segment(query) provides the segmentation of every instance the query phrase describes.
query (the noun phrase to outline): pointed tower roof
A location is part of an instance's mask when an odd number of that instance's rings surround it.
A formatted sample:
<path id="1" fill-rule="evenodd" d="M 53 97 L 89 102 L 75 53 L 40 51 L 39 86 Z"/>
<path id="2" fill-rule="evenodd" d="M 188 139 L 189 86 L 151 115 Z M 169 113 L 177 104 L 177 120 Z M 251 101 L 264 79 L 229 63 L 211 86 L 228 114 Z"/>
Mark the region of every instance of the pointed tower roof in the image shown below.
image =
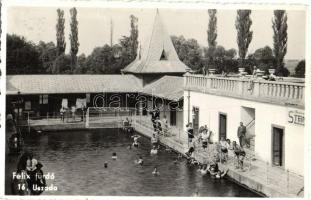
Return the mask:
<path id="1" fill-rule="evenodd" d="M 140 74 L 159 73 L 166 74 L 169 73 L 185 73 L 188 67 L 183 63 L 179 59 L 172 42 L 170 37 L 163 23 L 160 15 L 158 9 L 154 19 L 151 35 L 145 43 L 139 46 L 136 59 L 121 71 L 128 73 Z"/>

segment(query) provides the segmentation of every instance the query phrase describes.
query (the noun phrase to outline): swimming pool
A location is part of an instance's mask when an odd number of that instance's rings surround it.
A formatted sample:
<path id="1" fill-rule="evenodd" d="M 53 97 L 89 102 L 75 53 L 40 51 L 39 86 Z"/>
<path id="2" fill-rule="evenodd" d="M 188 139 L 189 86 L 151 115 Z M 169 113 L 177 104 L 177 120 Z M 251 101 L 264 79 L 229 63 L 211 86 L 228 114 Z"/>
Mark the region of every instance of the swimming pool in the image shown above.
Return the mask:
<path id="1" fill-rule="evenodd" d="M 45 191 L 42 195 L 78 195 L 139 196 L 193 196 L 196 192 L 200 196 L 237 197 L 258 197 L 258 195 L 226 179 L 220 180 L 215 180 L 207 176 L 201 176 L 197 171 L 197 167 L 189 167 L 184 160 L 174 162 L 177 156 L 175 152 L 169 152 L 164 149 L 160 151 L 158 155 L 154 156 L 149 155 L 151 147 L 149 139 L 144 137 L 139 138 L 141 145 L 139 149 L 134 148 L 130 149 L 126 148 L 132 143 L 130 136 L 117 129 L 101 129 L 99 130 L 67 131 L 57 132 L 50 132 L 38 137 L 29 137 L 25 139 L 25 144 L 28 150 L 33 152 L 35 158 L 44 164 L 43 170 L 45 174 L 49 173 L 54 175 L 54 179 L 48 179 L 46 184 L 56 186 L 58 191 Z M 10 180 L 12 172 L 16 167 L 16 157 L 12 156 L 7 156 L 6 163 L 6 194 L 10 194 Z M 134 161 L 140 154 L 144 160 L 144 166 L 135 165 Z M 161 176 L 153 176 L 152 171 L 156 165 Z M 111 156 L 113 152 L 117 153 L 118 160 L 112 160 Z M 108 168 L 104 167 L 104 162 L 108 162 Z"/>

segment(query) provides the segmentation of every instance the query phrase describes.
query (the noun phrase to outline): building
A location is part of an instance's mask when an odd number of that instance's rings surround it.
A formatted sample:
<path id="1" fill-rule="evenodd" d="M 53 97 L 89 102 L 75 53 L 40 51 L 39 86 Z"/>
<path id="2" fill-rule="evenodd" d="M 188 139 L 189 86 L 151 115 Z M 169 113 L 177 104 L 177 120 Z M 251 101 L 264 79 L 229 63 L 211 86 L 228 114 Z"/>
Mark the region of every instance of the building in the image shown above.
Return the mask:
<path id="1" fill-rule="evenodd" d="M 142 80 L 143 85 L 146 85 L 156 80 L 165 75 L 177 76 L 181 76 L 189 69 L 184 63 L 180 61 L 177 54 L 170 37 L 167 32 L 166 28 L 163 24 L 161 17 L 158 10 L 157 10 L 150 37 L 143 44 L 139 46 L 138 54 L 135 60 L 122 70 L 122 73 L 127 74 L 133 74 L 138 77 Z"/>
<path id="2" fill-rule="evenodd" d="M 304 128 L 304 84 L 299 79 L 288 81 L 266 81 L 262 79 L 255 80 L 239 78 L 228 78 L 213 76 L 206 77 L 204 76 L 187 74 L 185 78 L 184 105 L 185 109 L 184 114 L 184 123 L 193 122 L 195 130 L 203 125 L 207 125 L 213 132 L 212 139 L 215 142 L 219 141 L 221 137 L 228 138 L 232 141 L 239 141 L 237 135 L 237 130 L 240 122 L 243 122 L 247 129 L 246 138 L 248 149 L 248 153 L 253 153 L 256 158 L 264 161 L 273 166 L 277 166 L 298 174 L 304 175 L 304 141 L 305 137 Z M 292 81 L 298 81 L 298 84 Z"/>
<path id="3" fill-rule="evenodd" d="M 134 108 L 137 110 L 139 115 L 148 116 L 147 110 L 158 106 L 161 111 L 161 116 L 166 115 L 169 123 L 173 126 L 180 126 L 182 129 L 183 115 L 181 111 L 183 104 L 183 74 L 187 71 L 188 67 L 180 61 L 175 50 L 158 11 L 157 10 L 150 36 L 144 45 L 138 49 L 137 58 L 124 69 L 121 75 L 17 75 L 7 76 L 7 113 L 12 113 L 24 119 L 28 117 L 35 118 L 55 118 L 59 117 L 61 107 L 70 108 L 74 106 L 79 109 L 84 107 L 111 107 Z"/>

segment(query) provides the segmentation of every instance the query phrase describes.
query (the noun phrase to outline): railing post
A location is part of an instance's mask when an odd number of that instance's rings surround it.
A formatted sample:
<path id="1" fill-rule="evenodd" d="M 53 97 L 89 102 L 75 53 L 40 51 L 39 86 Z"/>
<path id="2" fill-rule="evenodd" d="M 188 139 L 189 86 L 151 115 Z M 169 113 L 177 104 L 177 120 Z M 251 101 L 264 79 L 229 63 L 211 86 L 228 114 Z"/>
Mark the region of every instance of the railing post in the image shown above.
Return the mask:
<path id="1" fill-rule="evenodd" d="M 253 89 L 252 96 L 259 97 L 260 95 L 261 87 L 260 89 L 261 85 L 259 81 L 255 81 L 253 87 Z"/>
<path id="2" fill-rule="evenodd" d="M 27 117 L 28 129 L 28 133 L 30 133 L 30 125 L 29 112 L 27 113 Z"/>
<path id="3" fill-rule="evenodd" d="M 47 111 L 47 124 L 49 124 L 49 116 L 48 118 L 49 113 Z"/>

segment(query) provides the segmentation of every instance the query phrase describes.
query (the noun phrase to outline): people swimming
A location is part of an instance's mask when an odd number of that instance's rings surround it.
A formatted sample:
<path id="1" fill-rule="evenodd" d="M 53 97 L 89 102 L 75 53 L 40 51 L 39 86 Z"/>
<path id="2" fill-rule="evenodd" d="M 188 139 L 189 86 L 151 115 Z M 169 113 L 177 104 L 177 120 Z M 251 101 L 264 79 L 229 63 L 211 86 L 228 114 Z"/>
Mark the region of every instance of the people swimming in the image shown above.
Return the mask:
<path id="1" fill-rule="evenodd" d="M 117 156 L 116 152 L 113 152 L 112 157 L 113 160 L 117 160 Z"/>
<path id="2" fill-rule="evenodd" d="M 159 170 L 158 172 L 157 167 L 155 167 L 152 173 L 155 177 L 156 176 L 160 175 Z"/>
<path id="3" fill-rule="evenodd" d="M 153 147 L 151 150 L 150 154 L 152 155 L 156 155 L 158 152 L 158 150 L 156 146 L 154 144 Z"/>
<path id="4" fill-rule="evenodd" d="M 144 161 L 143 160 L 142 156 L 138 156 L 140 157 L 136 160 L 135 159 L 135 163 L 142 166 Z"/>
<path id="5" fill-rule="evenodd" d="M 206 175 L 209 169 L 208 168 L 207 164 L 205 164 L 201 166 L 200 171 L 200 172 L 202 176 Z"/>
<path id="6" fill-rule="evenodd" d="M 159 143 L 158 138 L 154 132 L 151 138 L 151 144 L 154 146 L 158 146 L 158 141 Z"/>
<path id="7" fill-rule="evenodd" d="M 141 137 L 138 135 L 134 135 L 130 137 L 134 138 L 133 139 L 133 144 L 132 145 L 137 148 L 139 147 L 139 144 L 138 139 Z"/>
<path id="8" fill-rule="evenodd" d="M 108 163 L 106 161 L 104 164 L 104 168 L 108 168 Z"/>
<path id="9" fill-rule="evenodd" d="M 224 171 L 220 170 L 218 165 L 217 162 L 213 162 L 208 168 L 208 170 L 210 174 L 213 178 L 220 179 L 224 177 L 227 173 L 229 169 L 228 169 Z"/>
<path id="10" fill-rule="evenodd" d="M 225 170 L 227 171 L 223 171 L 219 170 L 216 174 L 215 177 L 216 179 L 220 179 L 224 177 L 227 173 L 229 169 Z"/>

